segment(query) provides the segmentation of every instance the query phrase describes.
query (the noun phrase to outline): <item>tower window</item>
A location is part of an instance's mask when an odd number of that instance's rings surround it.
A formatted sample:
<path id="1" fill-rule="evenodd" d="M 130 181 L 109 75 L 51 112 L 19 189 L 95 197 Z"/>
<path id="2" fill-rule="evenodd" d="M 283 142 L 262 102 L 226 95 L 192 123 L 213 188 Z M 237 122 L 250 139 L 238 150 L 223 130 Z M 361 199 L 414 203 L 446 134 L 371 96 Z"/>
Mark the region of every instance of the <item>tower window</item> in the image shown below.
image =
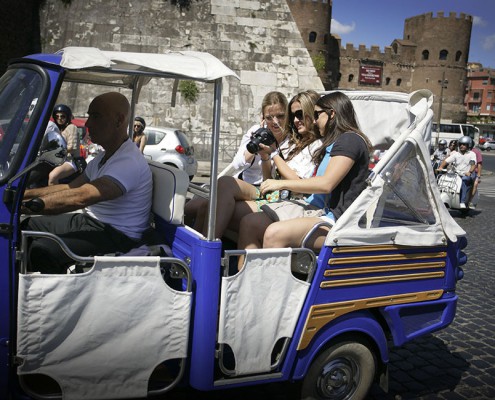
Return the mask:
<path id="1" fill-rule="evenodd" d="M 439 54 L 439 60 L 447 60 L 448 52 L 447 50 L 441 50 Z"/>
<path id="2" fill-rule="evenodd" d="M 309 42 L 312 43 L 316 42 L 317 34 L 316 32 L 312 31 L 311 33 L 310 31 L 309 38 Z"/>
<path id="3" fill-rule="evenodd" d="M 457 62 L 459 62 L 461 58 L 462 54 L 462 52 L 461 51 L 457 51 L 456 53 L 455 60 Z"/>
<path id="4" fill-rule="evenodd" d="M 422 53 L 422 60 L 428 60 L 429 58 L 429 52 L 428 50 L 424 50 Z"/>
<path id="5" fill-rule="evenodd" d="M 402 81 L 403 80 L 399 78 L 398 80 L 397 78 L 396 85 L 397 86 L 401 86 Z"/>
<path id="6" fill-rule="evenodd" d="M 348 78 L 348 82 L 352 82 L 354 78 L 354 75 L 353 74 L 349 74 Z"/>
<path id="7" fill-rule="evenodd" d="M 391 80 L 390 77 L 387 77 L 385 80 L 385 84 L 388 85 L 389 85 Z"/>

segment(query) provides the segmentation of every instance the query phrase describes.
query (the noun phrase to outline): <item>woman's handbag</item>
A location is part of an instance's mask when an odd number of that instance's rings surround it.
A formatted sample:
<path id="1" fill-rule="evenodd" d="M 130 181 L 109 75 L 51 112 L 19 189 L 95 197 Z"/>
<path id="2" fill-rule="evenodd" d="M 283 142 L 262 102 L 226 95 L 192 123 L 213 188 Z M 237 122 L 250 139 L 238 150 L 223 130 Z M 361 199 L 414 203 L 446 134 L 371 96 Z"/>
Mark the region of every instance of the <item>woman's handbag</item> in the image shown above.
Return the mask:
<path id="1" fill-rule="evenodd" d="M 326 214 L 325 210 L 316 207 L 307 203 L 301 199 L 296 200 L 286 200 L 262 205 L 261 210 L 267 214 L 272 221 L 283 221 L 285 220 L 303 217 L 320 217 Z"/>

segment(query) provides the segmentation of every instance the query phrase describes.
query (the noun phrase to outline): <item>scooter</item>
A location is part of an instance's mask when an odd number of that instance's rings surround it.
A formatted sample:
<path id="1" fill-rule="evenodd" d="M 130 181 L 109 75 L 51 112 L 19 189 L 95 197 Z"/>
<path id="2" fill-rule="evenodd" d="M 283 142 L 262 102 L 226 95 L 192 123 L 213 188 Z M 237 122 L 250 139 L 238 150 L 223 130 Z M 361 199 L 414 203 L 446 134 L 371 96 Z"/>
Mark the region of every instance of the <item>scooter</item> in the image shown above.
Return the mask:
<path id="1" fill-rule="evenodd" d="M 448 209 L 453 209 L 458 210 L 465 215 L 470 211 L 469 203 L 466 203 L 466 208 L 460 208 L 460 195 L 462 183 L 462 174 L 456 169 L 455 165 L 451 165 L 446 169 L 438 170 L 437 185 L 440 191 L 441 198 L 443 202 Z M 478 193 L 477 191 L 471 202 L 476 208 L 478 201 Z"/>

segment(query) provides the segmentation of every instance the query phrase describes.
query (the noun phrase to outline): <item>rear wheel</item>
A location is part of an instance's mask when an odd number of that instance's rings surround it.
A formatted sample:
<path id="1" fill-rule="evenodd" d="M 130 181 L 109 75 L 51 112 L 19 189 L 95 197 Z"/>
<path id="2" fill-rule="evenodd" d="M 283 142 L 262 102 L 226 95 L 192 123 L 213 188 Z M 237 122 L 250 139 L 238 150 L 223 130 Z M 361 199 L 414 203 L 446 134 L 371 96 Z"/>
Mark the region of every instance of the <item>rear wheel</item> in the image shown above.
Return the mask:
<path id="1" fill-rule="evenodd" d="M 304 380 L 302 387 L 302 399 L 360 400 L 364 399 L 372 384 L 374 379 L 376 368 L 376 362 L 373 353 L 368 346 L 360 342 L 354 341 L 345 341 L 336 344 L 326 350 L 316 358 L 309 370 L 307 375 Z"/>

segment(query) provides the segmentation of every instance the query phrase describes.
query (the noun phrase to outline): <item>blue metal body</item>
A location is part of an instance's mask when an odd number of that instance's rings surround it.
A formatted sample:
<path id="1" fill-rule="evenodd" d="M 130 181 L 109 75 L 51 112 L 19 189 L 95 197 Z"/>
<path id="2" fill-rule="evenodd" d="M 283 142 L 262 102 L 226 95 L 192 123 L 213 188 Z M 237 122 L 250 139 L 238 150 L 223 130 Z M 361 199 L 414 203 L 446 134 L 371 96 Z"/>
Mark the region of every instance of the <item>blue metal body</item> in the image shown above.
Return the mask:
<path id="1" fill-rule="evenodd" d="M 284 359 L 277 373 L 243 382 L 233 380 L 221 387 L 233 387 L 288 380 L 298 380 L 304 377 L 316 356 L 336 339 L 349 334 L 360 335 L 372 344 L 381 362 L 388 363 L 387 339 L 392 338 L 395 345 L 399 346 L 410 340 L 445 327 L 454 320 L 457 298 L 455 291 L 456 282 L 463 277 L 461 266 L 467 261 L 462 249 L 468 244 L 464 238 L 457 243 L 450 243 L 444 247 L 370 250 L 365 246 L 350 253 L 338 253 L 339 248 L 326 247 L 320 252 L 315 272 L 298 322 Z M 208 241 L 183 226 L 172 225 L 156 218 L 156 229 L 170 244 L 175 257 L 189 261 L 193 279 L 193 297 L 188 365 L 186 375 L 187 383 L 196 389 L 205 390 L 217 389 L 215 374 L 219 296 L 221 281 L 222 241 Z M 0 201 L 0 222 L 3 228 L 0 232 L 0 398 L 25 398 L 17 383 L 15 366 L 12 358 L 15 354 L 17 281 L 16 254 L 19 243 L 19 211 L 22 191 L 17 191 L 11 206 Z M 25 58 L 24 65 L 32 59 L 32 68 L 42 70 L 44 83 L 43 107 L 19 149 L 25 153 L 17 171 L 23 170 L 34 159 L 64 77 L 64 69 L 59 66 L 61 55 L 36 55 Z M 398 264 L 392 261 L 372 261 L 375 256 L 391 257 L 400 253 L 412 257 L 427 253 L 422 262 L 438 261 L 437 252 L 446 252 L 443 276 L 434 275 L 435 268 L 425 270 L 432 275 L 421 279 L 401 279 L 396 276 L 411 274 L 406 261 L 401 261 L 405 266 L 397 272 L 387 272 L 385 268 L 379 273 L 363 269 L 364 265 L 369 266 Z M 355 308 L 330 319 L 302 346 L 299 340 L 308 334 L 307 326 L 315 307 L 333 306 L 341 304 L 354 304 Z M 362 301 L 376 301 L 425 292 L 439 293 L 436 298 L 425 301 L 404 300 L 390 305 L 360 306 Z M 21 177 L 12 183 L 13 188 L 22 187 L 25 177 Z M 0 199 L 7 187 L 6 180 L 0 183 Z M 332 271 L 342 269 L 342 275 L 332 276 Z M 357 270 L 362 281 L 354 281 Z M 394 281 L 385 278 L 394 275 Z M 345 268 L 340 266 L 343 259 Z"/>

